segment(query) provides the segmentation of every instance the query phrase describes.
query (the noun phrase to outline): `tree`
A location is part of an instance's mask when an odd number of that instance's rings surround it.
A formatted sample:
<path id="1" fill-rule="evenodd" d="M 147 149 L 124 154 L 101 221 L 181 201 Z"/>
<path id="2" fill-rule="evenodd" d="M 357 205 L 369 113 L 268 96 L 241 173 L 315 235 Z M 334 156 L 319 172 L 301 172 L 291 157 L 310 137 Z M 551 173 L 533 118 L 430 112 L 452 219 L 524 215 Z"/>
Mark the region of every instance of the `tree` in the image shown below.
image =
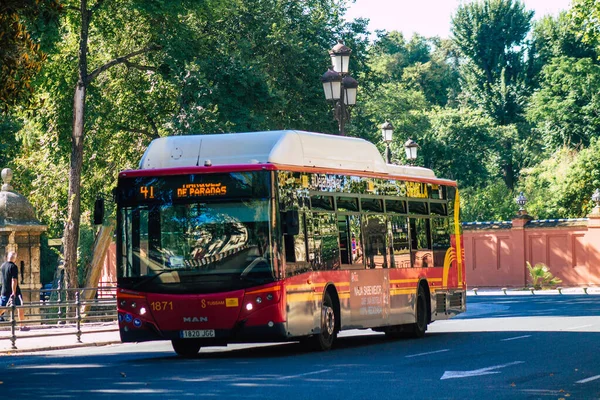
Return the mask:
<path id="1" fill-rule="evenodd" d="M 484 72 L 481 78 L 488 84 L 494 84 L 503 73 L 509 83 L 520 73 L 522 50 L 520 49 L 530 28 L 533 11 L 526 11 L 523 4 L 518 0 L 485 0 L 470 3 L 460 6 L 452 20 L 452 31 L 456 44 L 464 56 L 480 70 Z"/>
<path id="2" fill-rule="evenodd" d="M 460 6 L 452 20 L 452 31 L 455 42 L 466 61 L 461 72 L 465 99 L 471 104 L 482 109 L 500 125 L 521 124 L 523 120 L 523 109 L 530 90 L 528 71 L 525 61 L 525 41 L 534 12 L 525 10 L 524 6 L 519 0 L 485 0 Z M 516 171 L 514 142 L 508 138 L 502 138 L 502 164 L 503 178 L 507 187 L 512 190 L 515 182 Z M 523 131 L 520 135 L 527 136 Z"/>

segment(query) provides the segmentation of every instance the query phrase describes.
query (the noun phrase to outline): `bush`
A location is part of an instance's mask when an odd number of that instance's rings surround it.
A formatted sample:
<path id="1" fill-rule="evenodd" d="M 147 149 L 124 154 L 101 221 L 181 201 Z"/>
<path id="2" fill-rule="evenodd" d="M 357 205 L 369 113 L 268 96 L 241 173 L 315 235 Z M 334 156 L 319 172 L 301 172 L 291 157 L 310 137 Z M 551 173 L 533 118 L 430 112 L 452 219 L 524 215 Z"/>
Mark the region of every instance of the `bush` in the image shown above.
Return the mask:
<path id="1" fill-rule="evenodd" d="M 532 267 L 530 263 L 526 262 L 531 284 L 536 290 L 543 289 L 560 284 L 562 280 L 558 278 L 553 276 L 549 269 L 546 265 L 542 263 L 538 263 Z"/>

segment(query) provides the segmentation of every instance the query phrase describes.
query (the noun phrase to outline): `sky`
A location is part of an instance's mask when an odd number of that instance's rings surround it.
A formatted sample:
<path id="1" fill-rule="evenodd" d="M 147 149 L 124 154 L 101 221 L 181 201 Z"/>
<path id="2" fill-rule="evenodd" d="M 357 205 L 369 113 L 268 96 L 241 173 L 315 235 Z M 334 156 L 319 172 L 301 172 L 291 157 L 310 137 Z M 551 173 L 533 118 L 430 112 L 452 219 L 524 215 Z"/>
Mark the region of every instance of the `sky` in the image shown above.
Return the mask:
<path id="1" fill-rule="evenodd" d="M 450 30 L 451 18 L 459 5 L 471 2 L 468 0 L 356 0 L 354 4 L 350 4 L 345 19 L 350 20 L 361 17 L 370 19 L 368 30 L 374 33 L 377 29 L 389 31 L 396 30 L 402 32 L 406 38 L 410 38 L 415 32 L 425 37 L 438 36 L 445 38 L 450 37 Z M 526 9 L 535 11 L 534 20 L 549 14 L 555 16 L 570 8 L 570 0 L 523 0 Z"/>

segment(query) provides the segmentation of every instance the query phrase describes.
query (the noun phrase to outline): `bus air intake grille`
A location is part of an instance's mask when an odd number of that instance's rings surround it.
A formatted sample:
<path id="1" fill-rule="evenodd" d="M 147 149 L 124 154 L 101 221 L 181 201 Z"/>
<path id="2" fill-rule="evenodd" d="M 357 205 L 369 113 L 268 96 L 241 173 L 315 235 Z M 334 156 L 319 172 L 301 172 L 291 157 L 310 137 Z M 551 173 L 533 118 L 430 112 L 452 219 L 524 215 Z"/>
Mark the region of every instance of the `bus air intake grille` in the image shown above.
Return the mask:
<path id="1" fill-rule="evenodd" d="M 462 293 L 454 293 L 450 295 L 449 302 L 449 307 L 454 308 L 461 308 L 463 304 L 462 295 Z"/>
<path id="2" fill-rule="evenodd" d="M 446 294 L 444 293 L 437 293 L 436 296 L 436 310 L 434 310 L 438 313 L 445 313 L 446 311 Z"/>

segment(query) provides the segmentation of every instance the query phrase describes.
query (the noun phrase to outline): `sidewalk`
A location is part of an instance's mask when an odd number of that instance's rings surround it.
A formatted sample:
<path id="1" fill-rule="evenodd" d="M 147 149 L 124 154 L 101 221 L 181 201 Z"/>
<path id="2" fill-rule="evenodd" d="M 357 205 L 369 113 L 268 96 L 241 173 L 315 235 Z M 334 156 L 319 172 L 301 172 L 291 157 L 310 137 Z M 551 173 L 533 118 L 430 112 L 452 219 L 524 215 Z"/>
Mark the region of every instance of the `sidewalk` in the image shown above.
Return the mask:
<path id="1" fill-rule="evenodd" d="M 592 295 L 600 295 L 600 287 L 567 287 L 559 289 L 532 290 L 528 288 L 485 288 L 470 288 L 467 292 L 467 296 L 485 296 L 514 295 Z"/>
<path id="2" fill-rule="evenodd" d="M 29 331 L 21 331 L 17 329 L 15 332 L 16 340 L 15 344 L 17 349 L 12 348 L 10 329 L 5 326 L 1 328 L 0 333 L 0 356 L 38 351 L 56 350 L 63 349 L 80 347 L 99 346 L 120 343 L 117 321 L 110 323 L 98 323 L 82 324 L 81 329 L 81 343 L 77 342 L 76 329 L 76 325 L 60 326 L 29 326 Z"/>

